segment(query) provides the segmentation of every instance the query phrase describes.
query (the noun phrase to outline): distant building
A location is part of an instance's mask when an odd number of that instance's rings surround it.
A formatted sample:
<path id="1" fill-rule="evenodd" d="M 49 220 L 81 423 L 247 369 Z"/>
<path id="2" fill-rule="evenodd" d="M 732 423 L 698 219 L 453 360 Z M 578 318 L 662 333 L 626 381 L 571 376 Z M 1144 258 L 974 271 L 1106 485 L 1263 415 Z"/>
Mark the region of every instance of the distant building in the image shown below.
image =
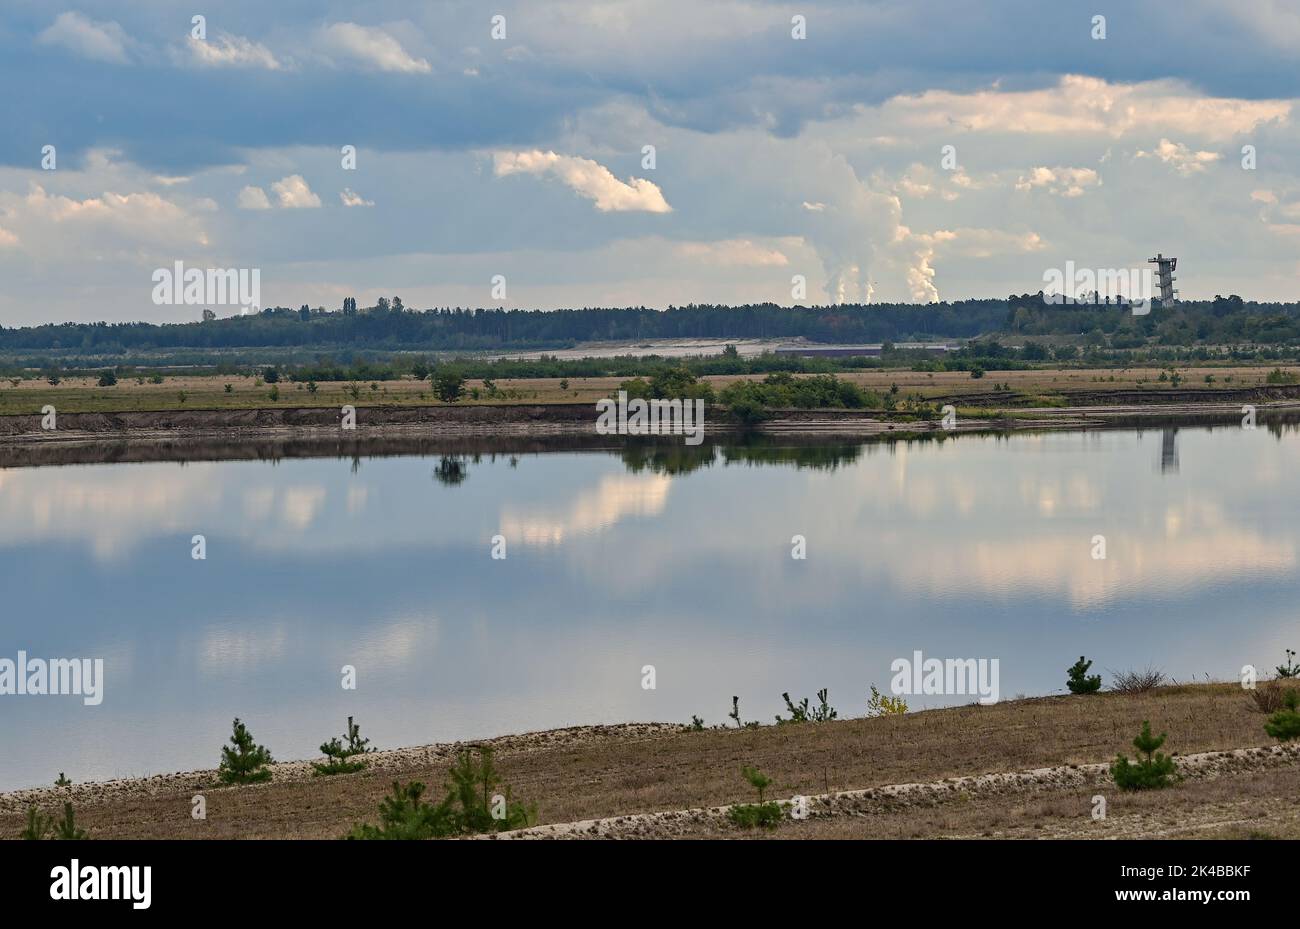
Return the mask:
<path id="1" fill-rule="evenodd" d="M 877 357 L 883 354 L 883 345 L 878 345 L 817 347 L 813 346 L 794 346 L 777 348 L 774 354 L 807 357 Z M 955 347 L 943 344 L 909 343 L 895 343 L 894 348 L 898 350 L 921 351 L 932 354 L 942 354 L 952 351 Z"/>

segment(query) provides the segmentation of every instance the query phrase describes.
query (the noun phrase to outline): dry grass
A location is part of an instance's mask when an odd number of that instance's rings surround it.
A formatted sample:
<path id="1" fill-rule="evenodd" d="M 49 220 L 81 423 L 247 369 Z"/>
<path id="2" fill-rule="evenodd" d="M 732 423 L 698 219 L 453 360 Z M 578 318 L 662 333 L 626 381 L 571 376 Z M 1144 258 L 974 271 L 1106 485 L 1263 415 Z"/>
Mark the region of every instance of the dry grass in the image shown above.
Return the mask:
<path id="1" fill-rule="evenodd" d="M 0 414 L 37 413 L 44 404 L 52 404 L 61 412 L 118 412 L 135 410 L 242 409 L 276 407 L 337 407 L 345 404 L 384 405 L 438 404 L 428 384 L 409 377 L 393 381 L 359 382 L 360 398 L 353 398 L 344 382 L 320 382 L 314 395 L 301 383 L 280 382 L 277 401 L 270 399 L 271 385 L 259 384 L 256 375 L 164 376 L 162 384 L 151 384 L 147 378 L 123 376 L 114 387 L 97 387 L 97 377 L 67 378 L 54 387 L 42 379 L 21 380 L 15 387 L 10 380 L 0 380 Z M 1045 369 L 993 372 L 977 381 L 964 372 L 915 372 L 908 370 L 883 370 L 841 373 L 837 376 L 882 393 L 897 383 L 901 394 L 917 393 L 924 397 L 990 392 L 996 382 L 1023 396 L 1051 398 L 1061 390 L 1167 389 L 1172 385 L 1158 382 L 1160 367 L 1103 369 Z M 561 390 L 557 378 L 497 379 L 497 386 L 502 392 L 514 391 L 516 399 L 467 398 L 460 403 L 592 403 L 618 389 L 622 377 L 571 378 L 568 390 Z M 1263 386 L 1273 366 L 1179 368 L 1183 375 L 1181 389 L 1192 393 L 1207 388 Z M 716 391 L 737 380 L 762 378 L 757 375 L 707 377 Z M 466 388 L 483 390 L 481 380 L 469 380 Z M 1215 384 L 1204 384 L 1205 374 L 1214 374 Z"/>
<path id="2" fill-rule="evenodd" d="M 499 747 L 497 763 L 516 798 L 538 804 L 541 822 L 564 822 L 637 812 L 705 807 L 752 799 L 752 791 L 741 776 L 741 767 L 753 764 L 773 779 L 772 795 L 789 796 L 949 778 L 961 775 L 1109 761 L 1128 745 L 1144 719 L 1170 736 L 1165 749 L 1181 754 L 1270 744 L 1259 719 L 1233 684 L 1171 686 L 1135 696 L 1104 694 L 1027 699 L 984 707 L 976 705 L 897 716 L 742 730 L 644 734 L 527 750 Z M 197 824 L 189 818 L 191 789 L 160 788 L 157 796 L 130 790 L 78 804 L 78 817 L 97 837 L 338 837 L 356 822 L 370 818 L 394 777 L 442 784 L 447 768 L 441 763 L 411 763 L 399 771 L 376 771 L 321 780 L 302 777 L 254 787 L 207 790 L 208 820 Z M 0 815 L 0 835 L 15 835 L 21 827 L 20 811 Z"/>

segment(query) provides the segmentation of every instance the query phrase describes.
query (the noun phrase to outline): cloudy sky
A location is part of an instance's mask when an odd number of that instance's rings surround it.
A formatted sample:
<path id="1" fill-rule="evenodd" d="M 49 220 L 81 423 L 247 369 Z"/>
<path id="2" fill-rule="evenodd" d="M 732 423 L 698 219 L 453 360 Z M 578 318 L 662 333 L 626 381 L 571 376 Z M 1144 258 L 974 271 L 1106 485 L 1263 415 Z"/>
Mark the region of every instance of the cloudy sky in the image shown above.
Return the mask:
<path id="1" fill-rule="evenodd" d="M 1158 251 L 1177 255 L 1184 297 L 1234 292 L 1255 300 L 1300 298 L 1300 7 L 1282 0 L 1088 0 L 885 0 L 873 3 L 641 0 L 469 3 L 384 0 L 232 0 L 201 9 L 167 0 L 7 0 L 0 12 L 0 325 L 73 320 L 193 320 L 199 307 L 154 305 L 152 272 L 181 260 L 189 267 L 260 268 L 262 304 L 338 306 L 398 294 L 408 306 L 557 306 L 958 299 L 1038 290 L 1051 267 L 1135 268 Z M 807 279 L 807 298 L 792 300 L 793 276 Z M 506 300 L 493 300 L 493 276 L 505 276 Z"/>

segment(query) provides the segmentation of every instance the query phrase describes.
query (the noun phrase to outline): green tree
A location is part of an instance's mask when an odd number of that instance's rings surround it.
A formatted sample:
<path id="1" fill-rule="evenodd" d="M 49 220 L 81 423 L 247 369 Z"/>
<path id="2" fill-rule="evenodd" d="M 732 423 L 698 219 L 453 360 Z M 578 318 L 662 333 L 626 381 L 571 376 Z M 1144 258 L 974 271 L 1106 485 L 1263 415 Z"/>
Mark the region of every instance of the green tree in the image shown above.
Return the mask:
<path id="1" fill-rule="evenodd" d="M 1067 670 L 1068 677 L 1067 686 L 1071 693 L 1078 694 L 1088 694 L 1097 692 L 1101 686 L 1102 679 L 1100 675 L 1086 675 L 1092 664 L 1091 660 L 1086 660 L 1084 656 L 1080 656 L 1079 660 Z"/>
<path id="2" fill-rule="evenodd" d="M 1163 745 L 1167 737 L 1163 732 L 1158 738 L 1152 735 L 1148 721 L 1144 721 L 1141 731 L 1132 744 L 1144 757 L 1131 764 L 1125 755 L 1119 755 L 1110 770 L 1117 786 L 1123 790 L 1153 789 L 1168 786 L 1175 771 L 1174 759 L 1156 751 Z"/>
<path id="3" fill-rule="evenodd" d="M 247 784 L 269 780 L 272 772 L 264 766 L 274 762 L 271 753 L 263 746 L 257 745 L 247 728 L 239 719 L 234 718 L 231 746 L 223 746 L 221 759 L 218 770 L 218 780 L 223 784 Z"/>
<path id="4" fill-rule="evenodd" d="M 98 380 L 98 386 L 103 387 L 108 387 L 115 386 L 117 382 L 117 376 L 113 370 L 109 369 L 102 372 Z"/>
<path id="5" fill-rule="evenodd" d="M 451 370 L 443 370 L 437 374 L 433 382 L 434 393 L 443 402 L 453 403 L 460 399 L 465 393 L 465 377 L 457 371 Z"/>
<path id="6" fill-rule="evenodd" d="M 1295 689 L 1288 689 L 1283 697 L 1285 708 L 1273 713 L 1265 723 L 1266 732 L 1272 737 L 1284 742 L 1300 737 L 1300 696 Z"/>

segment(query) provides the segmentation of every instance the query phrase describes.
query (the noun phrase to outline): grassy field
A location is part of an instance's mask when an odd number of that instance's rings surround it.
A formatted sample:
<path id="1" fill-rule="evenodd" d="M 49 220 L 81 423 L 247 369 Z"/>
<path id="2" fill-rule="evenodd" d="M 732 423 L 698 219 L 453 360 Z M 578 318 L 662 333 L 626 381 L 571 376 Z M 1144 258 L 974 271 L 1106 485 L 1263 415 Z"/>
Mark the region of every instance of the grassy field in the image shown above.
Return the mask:
<path id="1" fill-rule="evenodd" d="M 408 379 L 357 383 L 321 382 L 314 393 L 304 384 L 285 381 L 269 386 L 256 376 L 230 375 L 199 376 L 165 376 L 161 384 L 152 383 L 146 378 L 122 377 L 114 387 L 99 387 L 95 377 L 67 378 L 55 387 L 40 379 L 0 381 L 0 414 L 37 414 L 45 404 L 53 405 L 59 412 L 109 412 L 188 409 L 234 409 L 438 404 L 427 381 Z M 964 372 L 865 371 L 839 374 L 841 378 L 884 393 L 897 383 L 900 393 L 925 397 L 988 393 L 997 383 L 1042 405 L 1060 402 L 1059 391 L 1070 390 L 1170 389 L 1169 382 L 1159 382 L 1160 368 L 1089 369 L 1049 368 L 1026 371 L 991 371 L 979 380 Z M 478 400 L 469 394 L 460 404 L 540 403 L 591 403 L 616 391 L 623 378 L 569 378 L 568 389 L 561 389 L 560 379 L 498 379 L 496 385 L 506 398 L 487 399 L 480 380 L 467 381 L 467 391 L 481 391 Z M 1192 395 L 1203 389 L 1264 386 L 1275 365 L 1259 366 L 1180 368 L 1180 389 Z M 755 375 L 736 377 L 724 376 L 704 378 L 717 390 L 738 379 L 762 379 Z M 1283 368 L 1300 377 L 1300 368 Z"/>
<path id="2" fill-rule="evenodd" d="M 679 810 L 754 800 L 753 791 L 741 777 L 741 767 L 753 764 L 773 779 L 769 796 L 779 798 L 1056 766 L 1111 762 L 1119 751 L 1132 754 L 1131 741 L 1144 720 L 1170 736 L 1164 748 L 1179 755 L 1271 745 L 1253 700 L 1235 684 L 1170 685 L 1141 695 L 1102 694 L 1024 699 L 875 718 L 692 732 L 669 726 L 587 728 L 492 740 L 499 769 L 518 800 L 538 805 L 540 823 L 558 823 L 655 811 Z M 1300 785 L 1300 755 L 1275 755 L 1270 766 L 1227 766 L 1159 791 L 1125 794 L 1110 784 L 1100 787 L 1012 777 L 1010 789 L 980 792 L 944 789 L 918 800 L 877 802 L 841 817 L 784 823 L 773 832 L 750 833 L 731 826 L 701 826 L 698 832 L 729 837 L 884 837 L 1085 835 L 1097 837 L 1178 833 L 1300 835 L 1294 796 Z M 438 746 L 375 756 L 371 771 L 325 778 L 313 777 L 303 763 L 277 765 L 272 783 L 248 787 L 214 788 L 211 772 L 70 788 L 78 819 L 96 838 L 340 837 L 356 822 L 374 821 L 376 808 L 395 778 L 442 785 L 454 746 Z M 17 835 L 27 799 L 0 795 L 0 837 Z M 1091 819 L 1091 798 L 1099 792 L 1108 798 L 1109 814 L 1103 823 Z M 201 791 L 207 799 L 207 821 L 190 819 L 190 798 Z M 51 787 L 40 799 L 48 807 L 65 795 Z"/>

